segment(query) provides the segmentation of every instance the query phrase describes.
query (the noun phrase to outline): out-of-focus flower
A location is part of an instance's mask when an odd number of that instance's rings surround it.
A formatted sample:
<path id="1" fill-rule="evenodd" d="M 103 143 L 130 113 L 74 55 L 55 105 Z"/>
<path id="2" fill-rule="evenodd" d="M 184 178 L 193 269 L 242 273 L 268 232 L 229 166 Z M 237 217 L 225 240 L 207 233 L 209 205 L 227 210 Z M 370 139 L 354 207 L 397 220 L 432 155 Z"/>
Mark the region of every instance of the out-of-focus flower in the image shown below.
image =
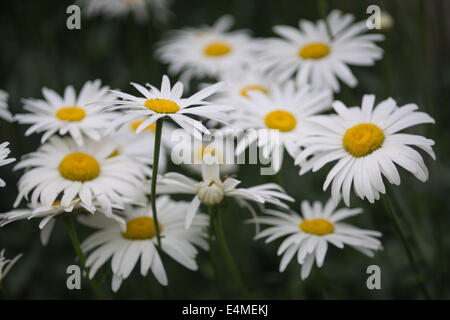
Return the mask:
<path id="1" fill-rule="evenodd" d="M 156 230 L 151 207 L 141 208 L 134 208 L 128 205 L 123 212 L 127 223 L 125 231 L 113 220 L 99 214 L 91 216 L 83 216 L 79 218 L 81 223 L 99 230 L 86 239 L 82 244 L 83 251 L 90 252 L 87 258 L 86 265 L 90 268 L 89 277 L 94 277 L 99 268 L 111 258 L 111 266 L 113 274 L 112 283 L 112 289 L 115 293 L 120 287 L 124 279 L 128 278 L 140 258 L 140 274 L 145 277 L 150 269 L 160 284 L 167 285 L 168 281 L 164 266 L 157 250 Z M 208 245 L 205 239 L 207 235 L 203 232 L 208 226 L 208 216 L 202 213 L 197 214 L 190 229 L 186 230 L 183 226 L 184 219 L 189 206 L 187 202 L 170 200 L 166 195 L 156 200 L 159 229 L 162 237 L 161 250 L 183 266 L 191 270 L 197 270 L 197 265 L 195 259 L 198 252 L 196 245 L 208 251 Z"/>
<path id="2" fill-rule="evenodd" d="M 2 90 L 0 90 L 0 118 L 1 118 L 9 122 L 11 122 L 13 121 L 13 117 L 12 115 L 8 109 L 8 102 L 7 104 L 8 96 L 9 96 L 8 93 Z"/>
<path id="3" fill-rule="evenodd" d="M 5 249 L 2 249 L 0 253 L 0 285 L 4 279 L 14 265 L 22 256 L 22 254 L 17 255 L 14 259 L 10 260 L 5 258 L 4 253 L 5 253 Z"/>
<path id="4" fill-rule="evenodd" d="M 394 25 L 394 21 L 391 15 L 386 11 L 381 11 L 380 21 L 380 25 L 381 31 L 385 31 L 384 32 L 391 30 Z"/>
<path id="5" fill-rule="evenodd" d="M 233 31 L 229 31 L 234 21 L 231 16 L 225 15 L 218 19 L 216 23 L 212 26 L 205 26 L 197 28 L 187 28 L 173 32 L 168 38 L 161 43 L 157 51 L 158 56 L 162 62 L 169 64 L 169 73 L 174 74 L 181 73 L 180 78 L 184 84 L 188 85 L 191 78 L 199 78 L 210 77 L 219 78 L 224 72 L 228 72 L 234 70 L 239 70 L 254 60 L 255 44 L 246 30 Z"/>
<path id="6" fill-rule="evenodd" d="M 205 101 L 204 99 L 215 93 L 222 87 L 223 83 L 218 83 L 208 87 L 187 98 L 181 98 L 183 93 L 183 83 L 177 82 L 171 89 L 170 80 L 165 74 L 162 79 L 161 91 L 149 84 L 147 84 L 150 90 L 136 83 L 131 84 L 145 97 L 136 97 L 129 94 L 117 91 L 112 91 L 117 97 L 123 99 L 115 101 L 109 110 L 125 109 L 127 114 L 124 116 L 120 117 L 110 124 L 110 132 L 116 127 L 133 120 L 146 118 L 136 129 L 136 133 L 140 133 L 161 118 L 170 118 L 189 133 L 201 139 L 201 132 L 209 134 L 209 130 L 199 121 L 194 119 L 193 116 L 200 116 L 208 119 L 212 119 L 224 123 L 229 116 L 223 112 L 232 110 L 232 107 L 220 105 Z"/>
<path id="7" fill-rule="evenodd" d="M 16 165 L 15 169 L 28 169 L 18 182 L 19 193 L 14 206 L 17 207 L 21 200 L 31 192 L 31 203 L 34 208 L 40 204 L 46 207 L 51 207 L 56 200 L 60 199 L 62 206 L 69 207 L 73 199 L 77 198 L 88 207 L 98 204 L 108 215 L 112 215 L 112 206 L 123 207 L 124 203 L 145 203 L 145 196 L 143 190 L 142 192 L 145 175 L 141 164 L 122 155 L 111 157 L 115 149 L 116 145 L 105 140 L 99 141 L 86 140 L 83 147 L 78 146 L 71 138 L 53 137 L 50 141 L 42 146 L 37 151 L 27 155 Z"/>
<path id="8" fill-rule="evenodd" d="M 83 146 L 83 136 L 99 141 L 111 121 L 119 115 L 112 112 L 105 112 L 103 107 L 95 102 L 104 101 L 114 101 L 115 97 L 109 91 L 109 87 L 106 86 L 102 87 L 100 80 L 86 82 L 77 97 L 74 89 L 71 85 L 66 87 L 63 98 L 54 91 L 43 87 L 42 92 L 45 100 L 31 99 L 23 99 L 24 109 L 31 113 L 25 114 L 19 114 L 14 117 L 19 123 L 32 125 L 25 133 L 26 136 L 35 133 L 45 132 L 42 137 L 41 142 L 42 144 L 50 137 L 57 133 L 61 135 L 69 134 L 75 140 L 78 145 Z"/>
<path id="9" fill-rule="evenodd" d="M 318 267 L 322 267 L 329 243 L 341 249 L 347 245 L 369 256 L 373 256 L 373 251 L 382 249 L 381 244 L 377 238 L 382 234 L 376 231 L 360 229 L 340 221 L 350 217 L 362 213 L 362 209 L 350 209 L 344 208 L 336 210 L 337 205 L 335 201 L 330 199 L 323 208 L 321 202 L 313 202 L 312 207 L 308 201 L 301 202 L 301 215 L 294 213 L 289 213 L 273 210 L 265 210 L 268 216 L 259 217 L 250 221 L 270 226 L 256 235 L 255 239 L 267 238 L 265 242 L 268 243 L 282 237 L 286 237 L 281 244 L 277 252 L 278 256 L 283 255 L 280 265 L 280 272 L 284 271 L 295 255 L 297 255 L 297 260 L 301 267 L 301 278 L 306 279 L 309 275 L 315 260 Z"/>
<path id="10" fill-rule="evenodd" d="M 0 166 L 3 166 L 15 161 L 17 159 L 13 158 L 7 158 L 10 152 L 10 149 L 8 148 L 9 142 L 2 142 L 4 143 L 0 144 Z M 2 187 L 6 186 L 6 185 L 5 181 L 0 178 L 0 187 Z"/>
<path id="11" fill-rule="evenodd" d="M 219 166 L 215 157 L 207 157 L 202 164 L 202 181 L 197 181 L 175 172 L 171 172 L 164 175 L 158 182 L 156 190 L 158 194 L 194 194 L 195 196 L 192 200 L 186 216 L 185 227 L 189 228 L 201 203 L 210 206 L 216 205 L 222 202 L 225 197 L 230 197 L 242 200 L 248 200 L 260 203 L 271 203 L 283 207 L 288 207 L 280 200 L 293 201 L 295 200 L 287 195 L 281 187 L 272 183 L 265 184 L 248 188 L 235 188 L 242 182 L 233 178 L 229 177 L 224 180 L 221 179 Z"/>
<path id="12" fill-rule="evenodd" d="M 300 164 L 302 174 L 311 170 L 315 172 L 330 162 L 338 161 L 330 171 L 323 186 L 324 191 L 331 185 L 331 195 L 337 201 L 342 195 L 347 206 L 350 206 L 350 190 L 353 183 L 355 193 L 362 199 L 366 198 L 371 204 L 386 192 L 382 177 L 383 174 L 391 184 L 400 185 L 400 176 L 395 164 L 402 167 L 424 182 L 428 179 L 428 170 L 421 155 L 412 146 L 422 149 L 435 159 L 432 148 L 434 141 L 421 136 L 399 132 L 405 129 L 420 124 L 435 122 L 427 113 L 416 111 L 419 107 L 415 104 L 408 104 L 401 107 L 397 106 L 396 101 L 390 98 L 381 102 L 374 107 L 375 95 L 364 95 L 361 107 L 346 107 L 341 101 L 335 101 L 332 106 L 338 115 L 321 116 L 316 118 L 315 122 L 320 126 L 314 131 L 310 131 L 311 135 L 302 139 L 304 149 L 296 159 L 296 164 Z"/>
<path id="13" fill-rule="evenodd" d="M 260 41 L 260 66 L 271 75 L 275 76 L 278 81 L 284 81 L 296 74 L 296 81 L 300 86 L 311 84 L 317 88 L 329 88 L 336 92 L 340 91 L 339 79 L 352 88 L 359 83 L 347 65 L 366 66 L 372 66 L 376 60 L 382 59 L 383 50 L 374 43 L 383 40 L 383 35 L 377 34 L 362 34 L 367 31 L 366 20 L 353 24 L 354 16 L 350 14 L 343 14 L 338 10 L 334 10 L 328 15 L 327 19 L 333 38 L 331 39 L 327 31 L 325 20 L 319 20 L 316 24 L 302 19 L 299 24 L 300 30 L 289 26 L 275 26 L 274 31 L 284 39 L 269 39 Z"/>

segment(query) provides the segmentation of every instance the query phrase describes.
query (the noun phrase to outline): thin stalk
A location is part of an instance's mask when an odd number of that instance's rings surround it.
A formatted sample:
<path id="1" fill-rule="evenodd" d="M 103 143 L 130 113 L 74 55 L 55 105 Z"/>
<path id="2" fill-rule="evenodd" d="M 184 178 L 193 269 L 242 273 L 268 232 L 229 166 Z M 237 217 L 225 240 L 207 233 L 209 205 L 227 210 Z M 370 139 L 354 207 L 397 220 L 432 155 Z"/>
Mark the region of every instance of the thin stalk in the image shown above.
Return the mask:
<path id="1" fill-rule="evenodd" d="M 327 299 L 327 290 L 326 290 L 324 277 L 322 273 L 322 271 L 318 266 L 315 270 L 315 275 L 316 281 L 318 285 L 319 291 L 322 299 L 325 300 Z"/>
<path id="2" fill-rule="evenodd" d="M 86 274 L 90 285 L 96 297 L 101 300 L 102 296 L 98 287 L 96 283 L 95 279 L 89 277 L 89 271 L 86 265 L 86 258 L 82 250 L 76 230 L 72 217 L 64 217 L 64 223 L 65 221 L 67 231 L 72 243 L 72 245 L 77 255 L 82 267 Z"/>
<path id="3" fill-rule="evenodd" d="M 220 214 L 217 214 L 214 221 L 214 226 L 218 243 L 221 248 L 223 255 L 228 266 L 235 280 L 241 291 L 241 292 L 245 299 L 249 299 L 251 298 L 249 293 L 236 266 L 227 244 L 225 238 L 222 225 L 222 219 Z"/>
<path id="4" fill-rule="evenodd" d="M 213 239 L 214 235 L 214 220 L 216 215 L 216 211 L 217 211 L 215 206 L 209 206 L 208 209 L 209 216 L 210 220 L 208 232 L 209 254 L 211 264 L 213 269 L 214 277 L 216 283 L 216 287 L 218 292 L 220 296 L 223 296 L 223 292 L 221 287 L 219 278 L 217 261 L 214 248 L 213 249 L 214 245 Z"/>
<path id="5" fill-rule="evenodd" d="M 385 207 L 391 219 L 393 225 L 399 235 L 401 239 L 408 257 L 410 265 L 414 272 L 416 277 L 416 281 L 426 300 L 431 298 L 425 284 L 420 270 L 417 264 L 411 249 L 406 238 L 399 221 L 396 216 L 394 212 L 393 207 L 387 195 L 383 195 L 382 198 Z"/>
<path id="6" fill-rule="evenodd" d="M 318 0 L 317 2 L 318 6 L 318 10 L 321 16 L 325 23 L 328 35 L 331 41 L 333 38 L 332 32 L 327 19 L 327 5 L 326 0 Z"/>
<path id="7" fill-rule="evenodd" d="M 158 247 L 161 249 L 161 239 L 158 220 L 157 216 L 156 205 L 156 187 L 158 170 L 160 150 L 162 129 L 164 120 L 165 119 L 161 118 L 156 121 L 155 138 L 154 147 L 153 168 L 152 172 L 151 189 L 151 204 L 153 217 L 156 233 Z"/>

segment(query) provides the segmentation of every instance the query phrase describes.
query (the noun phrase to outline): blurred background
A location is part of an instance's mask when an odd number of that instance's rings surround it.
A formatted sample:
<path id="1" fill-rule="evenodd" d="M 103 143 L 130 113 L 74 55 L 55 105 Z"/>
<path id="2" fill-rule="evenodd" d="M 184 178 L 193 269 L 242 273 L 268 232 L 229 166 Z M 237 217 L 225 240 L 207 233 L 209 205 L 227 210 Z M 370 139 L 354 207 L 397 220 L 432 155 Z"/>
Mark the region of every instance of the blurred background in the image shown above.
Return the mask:
<path id="1" fill-rule="evenodd" d="M 23 113 L 21 98 L 41 98 L 41 88 L 45 86 L 62 93 L 66 85 L 73 84 L 78 91 L 85 81 L 100 78 L 105 85 L 132 92 L 129 82 L 152 83 L 158 86 L 167 66 L 160 64 L 154 57 L 155 46 L 167 30 L 212 23 L 226 12 L 236 18 L 235 29 L 249 29 L 255 37 L 273 36 L 272 27 L 278 24 L 297 26 L 299 19 L 318 20 L 320 16 L 316 1 L 228 0 L 173 0 L 170 9 L 173 14 L 166 25 L 151 19 L 148 23 L 137 24 L 133 16 L 113 19 L 82 17 L 81 30 L 67 30 L 66 25 L 66 8 L 74 1 L 22 1 L 0 1 L 0 88 L 10 93 L 9 106 L 13 113 Z M 365 1 L 328 0 L 328 10 L 336 8 L 355 15 L 358 20 L 365 19 L 368 5 L 377 4 L 393 17 L 394 25 L 386 34 L 384 59 L 371 68 L 352 68 L 361 85 L 354 89 L 345 88 L 335 97 L 351 105 L 359 104 L 363 93 L 375 93 L 379 101 L 391 96 L 401 105 L 414 102 L 435 118 L 437 124 L 414 128 L 414 132 L 435 139 L 436 162 L 423 155 L 430 170 L 430 179 L 425 185 L 403 170 L 401 186 L 388 188 L 397 205 L 396 209 L 402 216 L 408 239 L 421 252 L 417 257 L 433 298 L 450 299 L 450 130 L 450 1 L 403 0 Z M 278 273 L 279 259 L 275 254 L 280 241 L 268 245 L 253 241 L 254 227 L 242 222 L 252 216 L 231 201 L 223 211 L 226 235 L 233 255 L 254 298 L 269 299 L 304 299 L 308 298 L 363 299 L 422 298 L 401 243 L 381 203 L 374 205 L 352 198 L 352 206 L 364 208 L 365 214 L 348 220 L 359 227 L 382 231 L 384 249 L 371 260 L 350 248 L 343 250 L 330 248 L 320 274 L 314 269 L 307 281 L 301 281 L 299 265 L 292 262 L 283 274 Z M 62 222 L 58 221 L 48 247 L 42 247 L 39 238 L 38 220 L 17 222 L 0 229 L 0 248 L 7 248 L 6 255 L 11 258 L 19 253 L 24 255 L 5 280 L 8 298 L 41 299 L 77 299 L 94 297 L 83 279 L 83 290 L 69 291 L 66 287 L 66 267 L 74 262 L 75 256 Z M 97 274 L 106 298 L 176 298 L 209 299 L 220 298 L 215 287 L 207 252 L 199 255 L 199 271 L 192 272 L 165 258 L 170 284 L 165 294 L 151 274 L 144 281 L 136 271 L 116 295 L 111 294 L 109 266 Z M 327 200 L 330 194 L 321 192 L 326 170 L 300 177 L 290 158 L 286 156 L 281 178 L 286 191 L 298 201 L 292 208 L 297 209 L 302 200 Z M 17 158 L 39 147 L 40 136 L 23 137 L 27 127 L 0 121 L 0 142 L 10 141 L 11 155 Z M 22 172 L 13 172 L 11 165 L 0 168 L 0 175 L 8 184 L 0 190 L 0 212 L 10 211 L 17 193 L 16 184 Z M 261 177 L 257 166 L 241 166 L 238 178 L 247 186 L 270 181 L 271 177 Z M 368 290 L 366 286 L 366 268 L 373 263 L 381 267 L 381 290 Z M 225 298 L 241 298 L 225 265 L 221 263 L 220 269 Z M 90 231 L 80 228 L 80 238 L 84 238 Z"/>

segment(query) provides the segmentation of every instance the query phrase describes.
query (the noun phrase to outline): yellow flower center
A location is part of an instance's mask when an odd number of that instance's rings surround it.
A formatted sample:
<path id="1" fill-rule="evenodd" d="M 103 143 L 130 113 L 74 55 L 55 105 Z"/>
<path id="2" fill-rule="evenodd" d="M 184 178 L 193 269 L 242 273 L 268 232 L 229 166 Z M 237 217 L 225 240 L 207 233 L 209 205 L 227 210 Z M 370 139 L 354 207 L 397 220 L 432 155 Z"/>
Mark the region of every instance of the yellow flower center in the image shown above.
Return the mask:
<path id="1" fill-rule="evenodd" d="M 328 221 L 324 219 L 320 218 L 305 220 L 304 220 L 300 223 L 299 228 L 304 232 L 316 235 L 320 235 L 320 236 L 328 234 L 333 233 L 334 229 L 334 225 Z"/>
<path id="2" fill-rule="evenodd" d="M 79 181 L 83 182 L 95 179 L 100 173 L 100 166 L 97 160 L 93 157 L 88 154 L 77 152 L 67 154 L 64 158 L 60 163 L 58 168 L 60 173 L 63 178 L 74 181 Z"/>
<path id="3" fill-rule="evenodd" d="M 127 222 L 127 226 L 126 230 L 122 235 L 124 238 L 132 240 L 140 240 L 149 239 L 153 238 L 156 234 L 156 230 L 154 221 L 152 217 L 142 216 L 144 217 L 139 217 L 132 219 Z M 160 222 L 158 224 L 159 230 L 162 230 Z"/>
<path id="4" fill-rule="evenodd" d="M 178 112 L 181 108 L 176 103 L 170 100 L 164 99 L 149 99 L 145 101 L 145 106 L 151 110 L 157 113 L 163 113 L 170 114 Z"/>
<path id="5" fill-rule="evenodd" d="M 144 119 L 139 119 L 132 121 L 130 124 L 130 128 L 134 131 L 136 131 L 139 126 L 146 120 Z M 153 123 L 145 128 L 144 131 L 150 131 L 155 132 L 156 128 L 156 123 Z"/>
<path id="6" fill-rule="evenodd" d="M 243 87 L 240 92 L 241 95 L 247 98 L 249 98 L 248 91 L 256 90 L 261 92 L 265 94 L 268 94 L 268 90 L 264 87 L 257 85 L 250 85 Z"/>
<path id="7" fill-rule="evenodd" d="M 80 121 L 86 116 L 86 114 L 83 108 L 76 106 L 71 106 L 69 107 L 63 107 L 59 109 L 56 113 L 56 117 L 61 120 L 69 121 L 73 122 Z"/>
<path id="8" fill-rule="evenodd" d="M 344 147 L 349 153 L 355 157 L 363 157 L 371 153 L 381 147 L 384 141 L 384 134 L 382 130 L 377 126 L 373 124 L 367 123 L 363 123 L 355 126 L 347 130 L 343 138 L 343 143 Z"/>
<path id="9" fill-rule="evenodd" d="M 284 132 L 288 132 L 293 130 L 296 126 L 297 122 L 295 116 L 289 112 L 282 110 L 274 110 L 266 115 L 265 118 L 265 123 L 267 127 L 271 129 L 275 129 Z"/>
<path id="10" fill-rule="evenodd" d="M 224 42 L 216 41 L 218 42 L 212 42 L 205 46 L 203 50 L 204 54 L 209 57 L 220 57 L 226 55 L 230 53 L 232 49 L 231 46 Z"/>
<path id="11" fill-rule="evenodd" d="M 298 53 L 299 56 L 304 59 L 319 59 L 323 58 L 328 55 L 330 51 L 330 47 L 326 44 L 321 42 L 314 42 L 306 45 L 301 48 Z"/>

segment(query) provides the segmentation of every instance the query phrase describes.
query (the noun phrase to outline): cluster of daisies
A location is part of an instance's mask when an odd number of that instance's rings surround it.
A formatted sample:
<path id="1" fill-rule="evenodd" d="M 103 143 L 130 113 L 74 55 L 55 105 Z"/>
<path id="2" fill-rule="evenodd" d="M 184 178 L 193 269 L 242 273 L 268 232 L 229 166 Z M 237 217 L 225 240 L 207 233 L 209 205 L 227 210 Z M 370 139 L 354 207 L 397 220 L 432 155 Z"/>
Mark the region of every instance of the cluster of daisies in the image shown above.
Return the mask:
<path id="1" fill-rule="evenodd" d="M 372 203 L 386 192 L 384 177 L 391 184 L 400 185 L 399 167 L 404 168 L 422 181 L 428 180 L 428 171 L 419 149 L 434 157 L 432 140 L 402 131 L 412 126 L 435 122 L 430 116 L 419 111 L 416 104 L 399 105 L 391 98 L 376 103 L 374 94 L 364 95 L 360 106 L 348 106 L 332 97 L 343 85 L 354 87 L 359 83 L 349 66 L 370 66 L 382 58 L 383 50 L 375 44 L 384 39 L 381 34 L 368 33 L 365 21 L 355 23 L 353 16 L 334 9 L 325 20 L 314 22 L 301 20 L 298 27 L 276 26 L 274 30 L 278 37 L 271 39 L 254 39 L 247 30 L 230 31 L 234 19 L 224 15 L 213 25 L 174 31 L 160 44 L 155 56 L 167 65 L 169 74 L 181 80 L 172 85 L 168 77 L 163 75 L 161 86 L 132 84 L 135 95 L 103 86 L 99 80 L 86 82 L 78 93 L 69 85 L 61 95 L 50 89 L 42 88 L 42 98 L 22 100 L 27 113 L 12 116 L 7 110 L 6 93 L 0 93 L 0 117 L 29 126 L 25 134 L 42 134 L 41 145 L 36 151 L 22 157 L 14 169 L 25 170 L 18 183 L 18 195 L 13 207 L 22 207 L 0 215 L 1 226 L 17 220 L 40 218 L 41 242 L 46 244 L 59 217 L 67 218 L 76 213 L 80 223 L 96 230 L 81 244 L 87 256 L 86 264 L 91 278 L 109 261 L 112 269 L 112 289 L 116 292 L 140 260 L 140 273 L 145 277 L 149 270 L 162 285 L 168 285 L 170 276 L 165 273 L 163 253 L 192 271 L 197 269 L 196 259 L 199 249 L 209 250 L 208 231 L 212 219 L 202 210 L 217 207 L 227 198 L 232 198 L 244 211 L 250 210 L 254 217 L 249 221 L 258 225 L 256 239 L 266 238 L 267 243 L 283 238 L 277 253 L 281 256 L 280 271 L 284 271 L 295 255 L 301 268 L 301 278 L 306 280 L 314 265 L 323 266 L 329 243 L 340 249 L 346 245 L 369 256 L 382 248 L 379 232 L 355 227 L 342 220 L 363 213 L 362 209 L 350 208 L 351 193 Z M 223 159 L 241 155 L 253 146 L 258 147 L 263 158 L 271 160 L 274 174 L 282 170 L 285 151 L 302 175 L 310 171 L 315 172 L 332 163 L 322 189 L 331 189 L 331 197 L 325 204 L 303 200 L 298 213 L 289 206 L 295 200 L 277 183 L 241 187 L 241 181 L 230 174 L 238 173 L 239 166 Z M 109 8 L 112 13 L 122 12 L 123 6 L 142 14 L 141 6 L 164 2 L 163 1 L 117 1 Z M 236 143 L 215 144 L 207 142 L 218 132 L 236 132 Z M 192 79 L 202 81 L 201 90 L 187 97 L 183 96 L 184 88 L 192 85 Z M 192 174 L 165 171 L 169 158 L 176 165 L 183 165 Z M 11 162 L 6 142 L 0 145 L 0 166 Z M 190 161 L 183 161 L 176 151 L 180 144 L 173 141 L 177 137 Z M 168 195 L 191 194 L 192 201 L 175 201 Z M 100 10 L 105 0 L 89 1 L 91 11 Z M 151 182 L 156 183 L 156 190 L 150 190 Z M 158 171 L 150 169 L 158 162 Z M 342 198 L 346 207 L 338 206 Z"/>

